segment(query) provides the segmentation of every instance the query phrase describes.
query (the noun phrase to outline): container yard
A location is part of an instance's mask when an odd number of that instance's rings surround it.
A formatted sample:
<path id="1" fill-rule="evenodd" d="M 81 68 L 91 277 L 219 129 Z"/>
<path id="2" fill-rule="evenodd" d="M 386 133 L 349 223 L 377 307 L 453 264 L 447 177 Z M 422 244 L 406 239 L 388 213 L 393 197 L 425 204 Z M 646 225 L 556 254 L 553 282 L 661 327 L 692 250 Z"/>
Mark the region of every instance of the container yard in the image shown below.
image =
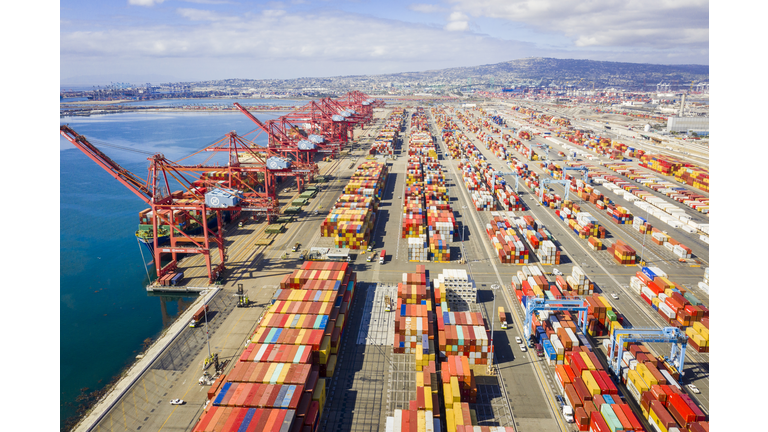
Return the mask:
<path id="1" fill-rule="evenodd" d="M 195 289 L 205 293 L 150 355 L 140 361 L 122 383 L 81 421 L 76 430 L 300 431 L 343 430 L 417 431 L 709 431 L 709 177 L 707 169 L 671 155 L 649 152 L 611 138 L 577 131 L 574 119 L 526 106 L 491 101 L 471 107 L 456 103 L 422 106 L 412 101 L 375 101 L 360 94 L 347 97 L 347 116 L 330 124 L 314 151 L 296 149 L 279 154 L 285 164 L 254 166 L 250 177 L 220 167 L 197 178 L 204 195 L 178 194 L 139 214 L 139 233 L 158 264 L 154 290 Z M 256 195 L 248 186 L 268 178 L 285 185 Z M 220 208 L 196 202 L 199 197 L 229 201 Z M 214 311 L 195 318 L 195 327 L 187 325 L 195 312 L 209 304 Z M 575 151 L 590 155 L 586 161 L 572 160 Z M 80 140 L 72 130 L 61 133 Z M 178 397 L 184 405 L 168 404 Z"/>

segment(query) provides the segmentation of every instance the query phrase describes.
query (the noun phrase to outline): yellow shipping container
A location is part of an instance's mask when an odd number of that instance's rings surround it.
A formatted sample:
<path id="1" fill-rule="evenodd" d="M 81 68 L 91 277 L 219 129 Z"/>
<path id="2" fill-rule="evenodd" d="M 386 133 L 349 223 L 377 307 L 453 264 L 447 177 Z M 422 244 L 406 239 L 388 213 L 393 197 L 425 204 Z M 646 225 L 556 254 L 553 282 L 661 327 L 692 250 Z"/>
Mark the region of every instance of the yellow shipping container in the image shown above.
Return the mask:
<path id="1" fill-rule="evenodd" d="M 423 388 L 425 404 L 425 409 L 430 411 L 433 410 L 432 399 L 432 391 L 430 386 L 423 387 Z"/>
<path id="2" fill-rule="evenodd" d="M 583 370 L 581 376 L 587 388 L 591 395 L 597 395 L 601 394 L 601 390 L 597 382 L 589 370 Z"/>
<path id="3" fill-rule="evenodd" d="M 326 377 L 332 377 L 337 361 L 337 356 L 335 355 L 330 355 L 326 367 Z"/>
<path id="4" fill-rule="evenodd" d="M 448 401 L 452 403 L 456 402 L 460 402 L 460 388 L 458 383 L 458 379 L 456 376 L 452 376 L 450 379 L 451 392 L 453 396 L 452 400 L 450 399 L 446 399 L 446 403 L 450 403 Z"/>
<path id="5" fill-rule="evenodd" d="M 694 322 L 692 328 L 705 339 L 709 341 L 709 331 L 704 325 L 699 322 Z"/>
<path id="6" fill-rule="evenodd" d="M 319 364 L 326 364 L 328 360 L 330 344 L 330 336 L 325 336 L 322 340 L 320 345 L 320 349 L 318 350 L 319 356 Z"/>
<path id="7" fill-rule="evenodd" d="M 452 389 L 450 383 L 444 383 L 443 386 L 444 400 L 447 401 L 451 401 L 453 400 L 453 396 Z"/>
<path id="8" fill-rule="evenodd" d="M 643 379 L 637 372 L 636 370 L 630 370 L 628 374 L 628 380 L 632 381 L 636 388 L 641 395 L 644 391 L 648 391 L 650 388 Z"/>
<path id="9" fill-rule="evenodd" d="M 453 412 L 453 409 L 449 408 L 446 408 L 446 421 L 447 431 L 451 432 L 455 432 L 457 431 L 456 424 Z"/>
<path id="10" fill-rule="evenodd" d="M 470 422 L 466 421 L 470 419 L 464 419 L 462 415 L 462 413 L 461 404 L 457 402 L 454 402 L 453 407 L 453 412 L 456 426 L 462 426 L 469 423 Z"/>
<path id="11" fill-rule="evenodd" d="M 606 308 L 606 312 L 608 311 L 612 311 L 612 307 L 606 298 L 601 295 L 597 297 L 598 298 Z"/>
<path id="12" fill-rule="evenodd" d="M 648 368 L 642 363 L 638 363 L 636 367 L 636 371 L 648 387 L 650 387 L 654 385 L 658 385 L 658 380 L 653 376 Z"/>
<path id="13" fill-rule="evenodd" d="M 692 338 L 694 342 L 695 343 L 700 347 L 706 347 L 709 345 L 709 341 L 703 338 L 700 334 L 697 333 L 696 332 Z"/>
<path id="14" fill-rule="evenodd" d="M 424 383 L 423 374 L 416 374 L 416 384 L 417 388 L 420 387 L 424 387 Z"/>
<path id="15" fill-rule="evenodd" d="M 588 353 L 580 352 L 579 354 L 582 358 L 584 362 L 587 366 L 589 370 L 596 370 L 595 366 L 587 354 Z"/>
<path id="16" fill-rule="evenodd" d="M 340 329 L 344 326 L 345 316 L 345 314 L 339 314 L 337 318 L 335 327 L 336 327 Z"/>
<path id="17" fill-rule="evenodd" d="M 425 411 L 420 410 L 418 411 L 417 412 L 417 431 L 420 432 L 425 432 L 426 428 Z"/>
<path id="18" fill-rule="evenodd" d="M 269 380 L 270 380 L 270 381 L 266 381 L 273 384 L 271 381 L 271 378 L 273 376 L 276 369 L 278 365 L 278 363 L 271 363 L 269 367 L 266 374 L 264 376 L 264 381 Z"/>

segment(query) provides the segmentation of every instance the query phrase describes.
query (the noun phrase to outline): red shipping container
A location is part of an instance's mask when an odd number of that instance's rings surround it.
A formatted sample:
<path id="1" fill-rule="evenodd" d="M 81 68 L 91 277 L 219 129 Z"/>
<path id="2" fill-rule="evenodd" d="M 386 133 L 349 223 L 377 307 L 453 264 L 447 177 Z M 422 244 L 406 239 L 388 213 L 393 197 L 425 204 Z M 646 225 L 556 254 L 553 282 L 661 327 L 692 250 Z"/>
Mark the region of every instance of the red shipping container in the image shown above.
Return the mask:
<path id="1" fill-rule="evenodd" d="M 603 417 L 599 412 L 595 411 L 590 414 L 590 432 L 610 432 L 610 429 Z"/>
<path id="2" fill-rule="evenodd" d="M 650 402 L 650 406 L 649 415 L 651 411 L 655 413 L 658 418 L 660 422 L 667 430 L 671 427 L 678 427 L 678 424 L 672 416 L 662 404 L 659 401 L 653 400 Z"/>

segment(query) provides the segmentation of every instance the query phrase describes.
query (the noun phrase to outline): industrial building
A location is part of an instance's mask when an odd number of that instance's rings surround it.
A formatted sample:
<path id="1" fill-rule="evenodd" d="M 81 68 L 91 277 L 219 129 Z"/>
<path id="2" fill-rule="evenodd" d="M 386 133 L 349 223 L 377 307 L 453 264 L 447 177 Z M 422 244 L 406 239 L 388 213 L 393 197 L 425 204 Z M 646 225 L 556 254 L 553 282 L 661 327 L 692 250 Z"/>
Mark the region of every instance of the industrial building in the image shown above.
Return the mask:
<path id="1" fill-rule="evenodd" d="M 685 133 L 690 131 L 694 132 L 698 135 L 708 135 L 709 131 L 709 117 L 675 117 L 673 116 L 668 119 L 666 131 L 669 133 L 674 132 L 681 132 Z"/>

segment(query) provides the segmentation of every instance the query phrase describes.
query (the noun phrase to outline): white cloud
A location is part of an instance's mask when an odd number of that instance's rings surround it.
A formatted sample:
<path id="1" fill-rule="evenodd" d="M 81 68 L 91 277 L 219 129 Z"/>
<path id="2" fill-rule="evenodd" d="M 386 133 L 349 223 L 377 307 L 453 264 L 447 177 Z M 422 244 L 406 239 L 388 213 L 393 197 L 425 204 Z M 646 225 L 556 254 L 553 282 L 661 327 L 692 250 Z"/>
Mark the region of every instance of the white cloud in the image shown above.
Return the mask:
<path id="1" fill-rule="evenodd" d="M 458 11 L 453 11 L 448 18 L 449 22 L 444 28 L 445 30 L 450 31 L 466 31 L 469 27 L 468 20 L 468 16 L 463 13 Z"/>
<path id="2" fill-rule="evenodd" d="M 425 13 L 429 13 L 442 12 L 446 9 L 437 5 L 431 4 L 410 4 L 407 9 L 417 12 Z"/>
<path id="3" fill-rule="evenodd" d="M 258 61 L 265 67 L 279 68 L 291 62 L 298 62 L 305 67 L 292 72 L 292 76 L 346 75 L 353 72 L 344 65 L 357 65 L 357 72 L 374 73 L 396 72 L 489 63 L 502 53 L 504 57 L 499 61 L 531 55 L 531 51 L 516 42 L 504 41 L 470 33 L 446 32 L 438 28 L 335 12 L 320 13 L 312 15 L 268 12 L 252 15 L 227 17 L 196 9 L 179 9 L 178 13 L 188 19 L 199 21 L 196 26 L 178 26 L 162 25 L 126 28 L 114 27 L 99 31 L 62 29 L 60 46 L 63 78 L 67 76 L 65 69 L 78 67 L 79 62 L 92 61 L 111 66 L 130 59 L 136 64 L 157 64 L 181 61 L 211 64 L 207 61 L 238 64 L 244 61 Z M 218 71 L 217 75 L 239 75 L 225 70 Z M 321 72 L 313 65 L 323 65 L 325 72 Z"/>
<path id="4" fill-rule="evenodd" d="M 589 0 L 582 2 L 555 0 L 448 0 L 456 9 L 475 17 L 490 17 L 515 22 L 550 33 L 563 34 L 574 42 L 575 46 L 586 47 L 642 47 L 646 46 L 675 48 L 682 44 L 691 49 L 709 46 L 709 0 L 682 0 L 678 1 L 658 0 L 633 1 L 619 0 Z"/>
<path id="5" fill-rule="evenodd" d="M 235 20 L 236 18 L 220 14 L 212 11 L 188 8 L 178 8 L 176 11 L 179 15 L 192 21 L 214 21 Z"/>
<path id="6" fill-rule="evenodd" d="M 444 28 L 445 30 L 450 31 L 463 31 L 467 30 L 469 26 L 467 21 L 455 21 L 448 23 Z"/>
<path id="7" fill-rule="evenodd" d="M 128 4 L 130 5 L 145 6 L 153 6 L 156 4 L 160 4 L 164 2 L 166 0 L 128 0 Z"/>

